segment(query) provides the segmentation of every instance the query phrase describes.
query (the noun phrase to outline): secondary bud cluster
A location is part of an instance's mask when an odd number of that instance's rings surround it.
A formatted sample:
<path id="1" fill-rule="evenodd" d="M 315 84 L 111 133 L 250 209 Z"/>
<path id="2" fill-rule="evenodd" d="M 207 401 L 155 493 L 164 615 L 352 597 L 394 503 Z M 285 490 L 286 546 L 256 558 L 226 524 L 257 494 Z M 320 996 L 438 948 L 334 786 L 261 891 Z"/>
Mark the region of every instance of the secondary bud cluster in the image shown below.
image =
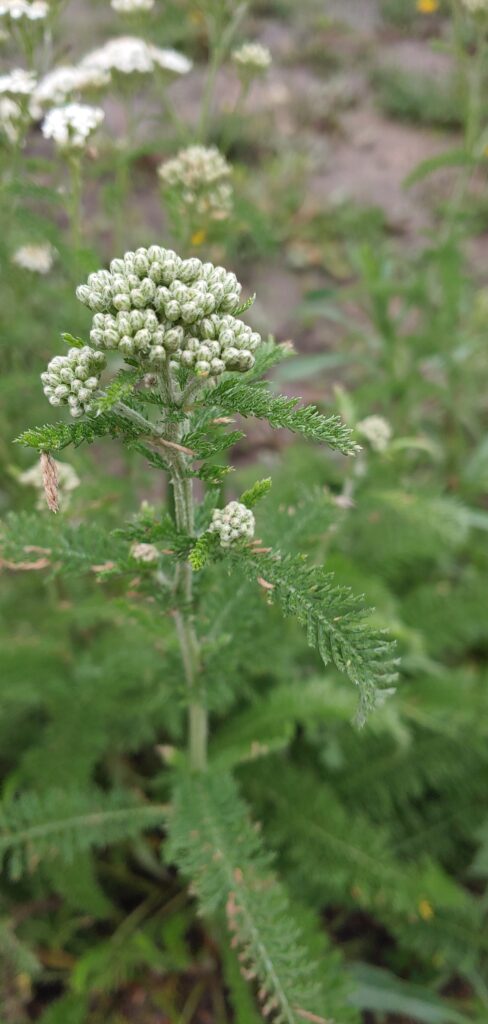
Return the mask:
<path id="1" fill-rule="evenodd" d="M 105 363 L 105 358 L 102 352 L 92 350 L 88 345 L 81 348 L 71 348 L 66 356 L 56 356 L 48 364 L 47 371 L 41 374 L 44 392 L 52 406 L 67 404 L 73 417 L 78 417 L 92 409 L 94 393 L 99 388 L 99 374 Z"/>
<path id="2" fill-rule="evenodd" d="M 218 509 L 214 510 L 209 531 L 216 532 L 219 536 L 221 546 L 226 548 L 242 539 L 250 539 L 254 536 L 255 524 L 255 518 L 251 510 L 241 503 L 236 501 L 230 501 L 223 510 Z"/>
<path id="3" fill-rule="evenodd" d="M 156 364 L 169 360 L 172 367 L 185 366 L 199 373 L 217 376 L 227 369 L 246 371 L 254 364 L 254 352 L 262 340 L 259 335 L 231 313 L 239 307 L 241 287 L 233 273 L 194 258 L 183 260 L 173 251 L 154 246 L 149 249 L 139 249 L 111 262 L 109 271 L 102 270 L 90 275 L 87 284 L 77 288 L 77 298 L 95 312 L 90 339 L 93 344 L 102 348 L 119 350 L 125 357 L 134 357 Z"/>
<path id="4" fill-rule="evenodd" d="M 232 205 L 232 187 L 230 183 L 231 168 L 217 148 L 194 145 L 179 152 L 176 157 L 161 164 L 158 172 L 164 187 L 172 190 L 185 210 L 203 221 L 209 218 L 215 220 L 225 219 L 229 215 Z"/>

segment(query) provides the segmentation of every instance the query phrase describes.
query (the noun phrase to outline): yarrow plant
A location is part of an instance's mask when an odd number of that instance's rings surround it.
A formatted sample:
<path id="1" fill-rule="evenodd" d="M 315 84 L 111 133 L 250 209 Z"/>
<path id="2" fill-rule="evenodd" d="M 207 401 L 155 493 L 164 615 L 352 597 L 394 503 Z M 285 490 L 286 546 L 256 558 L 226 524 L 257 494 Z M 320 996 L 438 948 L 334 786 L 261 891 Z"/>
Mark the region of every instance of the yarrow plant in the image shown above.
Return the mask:
<path id="1" fill-rule="evenodd" d="M 162 613 L 174 626 L 181 664 L 174 701 L 187 705 L 188 748 L 173 752 L 171 809 L 166 858 L 191 880 L 203 912 L 222 926 L 225 921 L 245 977 L 251 982 L 264 1015 L 295 1024 L 304 1019 L 324 1020 L 330 1004 L 319 967 L 312 962 L 305 929 L 275 876 L 229 770 L 222 770 L 209 748 L 209 710 L 217 705 L 214 670 L 220 647 L 232 673 L 232 618 L 225 582 L 229 574 L 235 582 L 239 624 L 242 609 L 239 594 L 261 593 L 304 626 L 309 644 L 317 650 L 326 665 L 333 664 L 356 684 L 361 698 L 361 718 L 376 702 L 379 691 L 389 692 L 396 670 L 389 641 L 369 623 L 361 604 L 325 570 L 296 555 L 275 550 L 259 537 L 258 504 L 269 491 L 271 480 L 259 480 L 233 500 L 221 499 L 229 469 L 221 457 L 243 434 L 231 426 L 235 417 L 256 417 L 352 456 L 358 451 L 350 430 L 336 417 L 272 392 L 261 376 L 287 352 L 251 329 L 241 318 L 249 304 L 241 301 L 241 284 L 229 270 L 155 245 L 118 257 L 77 288 L 78 299 L 92 312 L 90 345 L 67 334 L 68 354 L 54 356 L 41 380 L 51 406 L 67 405 L 77 423 L 59 423 L 27 431 L 19 441 L 40 451 L 50 504 L 57 510 L 55 453 L 73 443 L 78 446 L 105 435 L 117 437 L 168 476 L 173 498 L 167 513 L 145 507 L 128 526 L 103 539 L 105 564 L 91 567 L 137 589 L 156 625 Z M 54 564 L 61 566 L 72 542 L 63 543 L 63 524 L 49 542 Z M 214 623 L 216 602 L 223 605 Z M 88 550 L 76 560 L 93 558 Z M 110 372 L 110 352 L 117 360 Z M 198 480 L 198 501 L 193 487 Z"/>

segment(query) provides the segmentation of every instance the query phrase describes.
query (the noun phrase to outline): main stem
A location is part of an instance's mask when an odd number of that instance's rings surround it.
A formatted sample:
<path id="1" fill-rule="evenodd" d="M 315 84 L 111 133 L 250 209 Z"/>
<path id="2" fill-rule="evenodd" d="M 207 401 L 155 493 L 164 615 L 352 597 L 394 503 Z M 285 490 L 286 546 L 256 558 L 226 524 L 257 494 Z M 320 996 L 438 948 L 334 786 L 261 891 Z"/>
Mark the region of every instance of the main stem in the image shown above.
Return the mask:
<path id="1" fill-rule="evenodd" d="M 196 772 L 205 772 L 207 765 L 208 725 L 208 715 L 201 683 L 200 666 L 200 647 L 194 626 L 193 570 L 189 562 L 185 561 L 177 565 L 174 582 L 174 590 L 179 606 L 175 613 L 175 621 L 188 693 L 188 749 L 190 768 Z M 177 528 L 187 534 L 194 534 L 194 512 L 193 483 L 191 478 L 187 476 L 184 456 L 176 452 L 171 458 L 171 478 L 174 494 L 175 516 Z M 166 393 L 166 399 L 174 399 L 171 377 L 169 371 L 163 380 L 163 388 Z M 177 440 L 172 435 L 170 440 Z"/>

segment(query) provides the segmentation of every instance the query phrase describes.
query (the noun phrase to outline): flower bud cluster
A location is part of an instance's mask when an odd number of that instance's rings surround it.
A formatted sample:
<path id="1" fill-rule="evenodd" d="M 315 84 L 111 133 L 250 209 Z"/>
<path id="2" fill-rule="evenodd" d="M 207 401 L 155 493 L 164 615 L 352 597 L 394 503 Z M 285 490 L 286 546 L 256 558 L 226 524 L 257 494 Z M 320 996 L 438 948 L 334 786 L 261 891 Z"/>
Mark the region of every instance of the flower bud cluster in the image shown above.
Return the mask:
<path id="1" fill-rule="evenodd" d="M 255 518 L 251 510 L 243 504 L 236 501 L 230 501 L 223 510 L 218 509 L 214 510 L 209 531 L 218 533 L 221 547 L 227 548 L 241 539 L 250 539 L 254 536 L 255 524 Z"/>
<path id="2" fill-rule="evenodd" d="M 372 415 L 357 423 L 356 430 L 367 439 L 373 450 L 380 453 L 385 451 L 391 439 L 392 433 L 392 429 L 390 423 L 382 417 L 377 415 Z"/>
<path id="3" fill-rule="evenodd" d="M 226 218 L 231 210 L 233 190 L 230 182 L 231 168 L 217 148 L 194 145 L 179 152 L 176 157 L 161 164 L 157 171 L 164 186 L 175 191 L 182 206 L 189 212 L 204 220 L 208 218 L 216 220 Z"/>
<path id="4" fill-rule="evenodd" d="M 246 73 L 257 74 L 263 73 L 268 69 L 272 62 L 271 54 L 268 48 L 259 43 L 253 42 L 249 42 L 234 50 L 232 54 L 232 60 L 241 71 Z"/>
<path id="5" fill-rule="evenodd" d="M 45 138 L 51 138 L 61 150 L 81 151 L 84 147 L 89 138 L 104 120 L 104 113 L 102 109 L 82 104 L 73 103 L 62 107 L 55 107 L 49 111 L 42 125 L 42 132 Z"/>
<path id="6" fill-rule="evenodd" d="M 260 335 L 232 314 L 239 306 L 241 287 L 233 273 L 194 258 L 183 260 L 172 251 L 153 245 L 150 249 L 139 249 L 111 262 L 109 271 L 102 270 L 90 275 L 87 284 L 77 288 L 77 298 L 95 312 L 90 338 L 91 343 L 101 348 L 118 350 L 126 357 L 135 357 L 157 365 L 169 360 L 171 366 L 192 368 L 196 373 L 217 376 L 229 369 L 245 371 L 254 366 L 254 352 L 261 341 Z"/>
<path id="7" fill-rule="evenodd" d="M 93 405 L 94 392 L 98 389 L 100 372 L 105 364 L 105 358 L 102 352 L 92 350 L 88 345 L 81 348 L 71 348 L 66 356 L 56 356 L 48 364 L 47 371 L 41 374 L 44 392 L 52 406 L 67 404 L 73 417 L 79 417 L 85 412 L 89 412 Z"/>

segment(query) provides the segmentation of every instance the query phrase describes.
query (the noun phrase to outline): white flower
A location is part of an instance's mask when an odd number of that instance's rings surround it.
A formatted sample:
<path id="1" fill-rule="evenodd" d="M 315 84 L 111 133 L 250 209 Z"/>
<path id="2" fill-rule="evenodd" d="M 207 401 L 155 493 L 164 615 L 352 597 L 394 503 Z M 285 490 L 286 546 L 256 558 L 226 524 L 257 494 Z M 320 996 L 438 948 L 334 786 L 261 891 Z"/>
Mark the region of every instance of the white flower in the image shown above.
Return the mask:
<path id="1" fill-rule="evenodd" d="M 99 386 L 99 374 L 105 363 L 105 358 L 102 352 L 94 351 L 87 345 L 80 348 L 72 347 L 66 356 L 56 356 L 49 363 L 47 369 L 41 376 L 44 393 L 48 398 L 51 405 L 56 406 L 67 404 L 73 417 L 79 417 L 85 412 L 90 412 L 93 407 L 94 394 Z"/>
<path id="2" fill-rule="evenodd" d="M 157 547 L 151 543 L 136 542 L 131 546 L 130 553 L 133 559 L 145 563 L 152 563 L 158 560 L 160 556 Z"/>
<path id="3" fill-rule="evenodd" d="M 42 132 L 45 138 L 51 138 L 60 149 L 67 149 L 78 150 L 84 147 L 88 139 L 104 120 L 104 112 L 99 108 L 81 104 L 74 103 L 61 107 L 56 107 L 49 111 L 42 125 Z"/>
<path id="4" fill-rule="evenodd" d="M 80 485 L 80 480 L 73 466 L 68 463 L 62 463 L 53 459 L 57 479 L 58 493 L 63 507 L 66 508 L 69 502 L 70 493 Z M 40 462 L 36 462 L 31 468 L 19 474 L 18 480 L 22 485 L 35 487 L 38 492 L 36 507 L 41 510 L 45 509 L 46 505 L 43 470 Z"/>
<path id="5" fill-rule="evenodd" d="M 32 21 L 44 20 L 49 15 L 49 4 L 43 0 L 32 0 L 32 3 L 27 0 L 0 0 L 0 17 L 4 16 L 9 17 L 15 21 L 25 18 Z"/>
<path id="6" fill-rule="evenodd" d="M 20 247 L 15 253 L 12 260 L 15 264 L 24 269 L 44 275 L 48 273 L 52 267 L 54 256 L 54 248 L 48 243 L 44 244 L 30 244 Z"/>
<path id="7" fill-rule="evenodd" d="M 250 539 L 254 536 L 255 524 L 255 518 L 251 510 L 243 504 L 236 501 L 230 501 L 223 510 L 215 509 L 213 513 L 209 532 L 216 532 L 219 536 L 221 546 L 227 548 L 242 539 Z"/>
<path id="8" fill-rule="evenodd" d="M 111 0 L 111 6 L 117 13 L 128 14 L 143 12 L 151 10 L 154 5 L 154 0 Z"/>
<path id="9" fill-rule="evenodd" d="M 233 51 L 232 55 L 232 59 L 239 68 L 247 72 L 262 73 L 268 69 L 272 62 L 271 54 L 268 48 L 258 43 L 250 42 L 243 45 Z"/>
<path id="10" fill-rule="evenodd" d="M 199 145 L 193 145 L 179 152 L 176 157 L 161 164 L 157 171 L 164 185 L 177 190 L 181 205 L 199 218 L 223 219 L 228 216 L 232 205 L 232 187 L 230 183 L 231 169 L 228 163 L 216 147 L 206 147 Z"/>
<path id="11" fill-rule="evenodd" d="M 367 439 L 374 451 L 380 452 L 384 452 L 388 446 L 392 436 L 392 428 L 388 421 L 380 416 L 372 415 L 357 423 L 356 428 L 359 433 Z"/>
<path id="12" fill-rule="evenodd" d="M 0 77 L 0 94 L 6 94 L 12 96 L 30 96 L 34 92 L 36 85 L 36 77 L 34 73 L 21 68 L 17 68 L 8 73 Z"/>
<path id="13" fill-rule="evenodd" d="M 138 37 L 124 36 L 111 39 L 101 47 L 85 56 L 81 62 L 81 67 L 101 69 L 107 71 L 116 71 L 122 74 L 152 74 L 157 67 L 179 74 L 187 73 L 192 67 L 191 61 L 179 52 L 171 49 L 160 49 Z"/>
<path id="14" fill-rule="evenodd" d="M 102 69 L 78 67 L 66 65 L 58 67 L 47 73 L 41 80 L 35 90 L 33 98 L 35 104 L 40 108 L 47 105 L 60 106 L 72 95 L 92 89 L 99 89 L 109 84 L 110 80 L 110 73 Z"/>
<path id="15" fill-rule="evenodd" d="M 90 275 L 86 284 L 77 288 L 77 297 L 95 313 L 90 338 L 91 343 L 99 348 L 117 350 L 125 357 L 136 358 L 149 367 L 168 361 L 172 369 L 181 366 L 201 376 L 219 376 L 226 370 L 245 372 L 255 364 L 254 352 L 261 343 L 261 336 L 233 314 L 239 309 L 241 287 L 234 274 L 196 258 L 182 260 L 175 252 L 156 246 L 139 249 L 111 262 L 110 271 L 102 270 Z"/>

